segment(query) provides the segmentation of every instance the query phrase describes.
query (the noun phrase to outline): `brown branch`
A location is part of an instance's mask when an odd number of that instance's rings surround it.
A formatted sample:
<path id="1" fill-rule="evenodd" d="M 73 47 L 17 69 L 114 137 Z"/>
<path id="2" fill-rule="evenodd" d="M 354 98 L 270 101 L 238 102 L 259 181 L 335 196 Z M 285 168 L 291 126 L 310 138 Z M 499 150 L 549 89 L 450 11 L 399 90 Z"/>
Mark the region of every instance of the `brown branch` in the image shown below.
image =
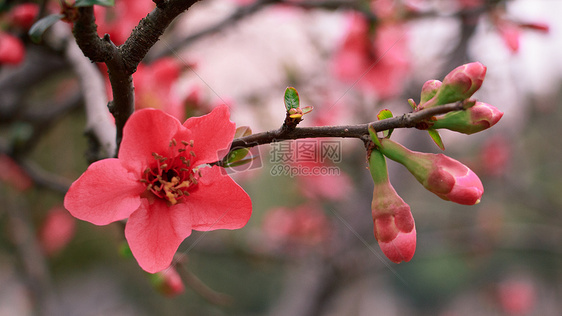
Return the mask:
<path id="1" fill-rule="evenodd" d="M 139 23 L 125 43 L 119 47 L 114 46 L 107 34 L 103 39 L 98 36 L 93 7 L 78 7 L 79 16 L 74 24 L 73 33 L 80 48 L 84 54 L 94 62 L 104 62 L 107 66 L 114 99 L 108 106 L 115 119 L 116 127 L 116 138 L 117 152 L 122 139 L 124 125 L 134 110 L 134 89 L 132 75 L 148 51 L 158 40 L 170 23 L 180 14 L 198 1 L 168 0 L 161 3 Z"/>
<path id="2" fill-rule="evenodd" d="M 433 116 L 464 109 L 462 103 L 455 103 L 404 114 L 396 117 L 364 124 L 355 125 L 335 126 L 309 127 L 297 127 L 288 131 L 282 128 L 255 134 L 240 138 L 234 139 L 231 145 L 231 149 L 249 148 L 259 145 L 286 140 L 306 138 L 336 137 L 341 138 L 363 138 L 369 134 L 368 129 L 369 125 L 373 126 L 377 132 L 396 128 L 413 128 L 418 123 Z"/>
<path id="3" fill-rule="evenodd" d="M 135 27 L 130 36 L 120 48 L 126 68 L 131 74 L 135 72 L 138 65 L 143 59 L 153 45 L 157 42 L 159 38 L 164 32 L 169 25 L 177 16 L 185 11 L 199 0 L 169 0 L 164 1 L 151 12 Z"/>

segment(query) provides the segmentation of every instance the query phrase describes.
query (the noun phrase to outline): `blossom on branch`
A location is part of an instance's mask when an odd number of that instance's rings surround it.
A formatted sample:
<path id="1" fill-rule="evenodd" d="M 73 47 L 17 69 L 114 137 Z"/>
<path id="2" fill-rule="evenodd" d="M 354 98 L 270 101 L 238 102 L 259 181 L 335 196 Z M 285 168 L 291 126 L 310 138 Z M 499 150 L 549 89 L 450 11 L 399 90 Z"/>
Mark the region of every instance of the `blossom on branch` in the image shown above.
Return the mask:
<path id="1" fill-rule="evenodd" d="M 125 236 L 132 252 L 141 267 L 148 272 L 155 273 L 169 266 L 181 242 L 190 235 L 192 230 L 206 231 L 218 229 L 239 229 L 247 223 L 251 215 L 251 201 L 247 193 L 217 166 L 206 165 L 220 160 L 219 152 L 225 153 L 230 146 L 235 130 L 235 124 L 230 122 L 228 106 L 219 106 L 207 115 L 188 119 L 183 125 L 175 118 L 159 110 L 147 109 L 136 111 L 126 123 L 118 158 L 110 158 L 93 163 L 78 180 L 73 183 L 65 197 L 64 205 L 73 216 L 97 225 L 105 225 L 128 218 L 125 229 Z"/>

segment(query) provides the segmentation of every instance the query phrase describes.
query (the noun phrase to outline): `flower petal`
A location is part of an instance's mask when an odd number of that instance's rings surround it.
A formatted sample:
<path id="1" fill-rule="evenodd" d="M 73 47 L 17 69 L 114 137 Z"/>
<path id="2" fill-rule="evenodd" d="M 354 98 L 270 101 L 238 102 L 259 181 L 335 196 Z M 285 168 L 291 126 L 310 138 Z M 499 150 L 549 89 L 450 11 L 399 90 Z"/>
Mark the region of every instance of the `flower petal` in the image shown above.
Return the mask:
<path id="1" fill-rule="evenodd" d="M 124 166 L 131 170 L 139 170 L 148 166 L 149 162 L 153 161 L 152 153 L 157 153 L 166 157 L 170 151 L 170 141 L 182 127 L 180 122 L 175 118 L 162 111 L 154 109 L 143 109 L 133 113 L 125 125 L 123 134 L 123 138 L 119 152 L 119 158 L 122 162 Z"/>
<path id="2" fill-rule="evenodd" d="M 66 194 L 64 201 L 65 208 L 76 218 L 87 221 L 97 225 L 105 225 L 115 221 L 121 220 L 126 218 L 138 208 L 140 204 L 140 194 L 145 190 L 145 186 L 139 181 L 135 174 L 129 172 L 123 167 L 118 159 L 111 158 L 98 161 L 89 166 L 82 176 L 73 183 Z"/>
<path id="3" fill-rule="evenodd" d="M 191 225 L 189 213 L 185 207 L 185 204 L 178 204 L 170 207 L 162 200 L 154 200 L 152 204 L 146 199 L 143 199 L 141 205 L 135 213 L 131 214 L 125 228 L 125 236 L 129 244 L 131 251 L 142 269 L 150 273 L 154 273 L 165 269 L 171 264 L 173 257 L 182 241 L 191 234 Z"/>
<path id="4" fill-rule="evenodd" d="M 235 130 L 235 124 L 229 120 L 229 108 L 225 104 L 216 108 L 209 114 L 199 117 L 191 117 L 182 125 L 192 131 L 192 138 L 194 141 L 194 151 L 196 154 L 197 164 L 209 163 L 217 161 L 226 155 L 234 136 Z"/>
<path id="5" fill-rule="evenodd" d="M 400 232 L 395 239 L 389 242 L 379 242 L 379 246 L 388 259 L 395 263 L 399 263 L 403 261 L 407 262 L 411 260 L 415 252 L 416 244 L 416 231 L 415 226 L 410 233 L 406 233 Z"/>
<path id="6" fill-rule="evenodd" d="M 252 210 L 252 206 L 250 198 L 244 190 L 226 174 L 221 174 L 221 168 L 216 165 L 211 168 L 205 168 L 201 169 L 201 176 L 198 190 L 193 192 L 186 200 L 191 206 L 191 216 L 194 230 L 206 231 L 218 229 L 237 229 L 243 227 L 248 221 L 251 215 Z"/>

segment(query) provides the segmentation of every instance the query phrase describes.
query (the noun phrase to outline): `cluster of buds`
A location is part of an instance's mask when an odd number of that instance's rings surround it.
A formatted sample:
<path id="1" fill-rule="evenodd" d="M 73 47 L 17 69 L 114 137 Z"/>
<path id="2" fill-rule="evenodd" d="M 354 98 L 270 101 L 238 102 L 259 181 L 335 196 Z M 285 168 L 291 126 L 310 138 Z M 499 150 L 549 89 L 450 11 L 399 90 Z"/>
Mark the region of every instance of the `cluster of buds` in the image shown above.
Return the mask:
<path id="1" fill-rule="evenodd" d="M 383 253 L 393 262 L 409 261 L 414 255 L 416 243 L 416 231 L 414 221 L 409 207 L 396 192 L 389 181 L 386 163 L 386 157 L 405 166 L 416 179 L 428 190 L 442 199 L 465 205 L 473 205 L 480 202 L 484 189 L 481 181 L 473 171 L 460 162 L 442 154 L 415 152 L 389 139 L 391 133 L 386 133 L 383 138 L 379 138 L 371 126 L 368 131 L 374 144 L 369 151 L 369 167 L 375 185 L 371 207 L 374 224 L 374 234 Z M 491 127 L 501 119 L 503 113 L 491 105 L 469 99 L 481 87 L 486 71 L 486 67 L 477 62 L 463 65 L 450 72 L 443 81 L 435 80 L 428 81 L 423 85 L 419 106 L 410 100 L 415 111 L 460 101 L 464 106 L 463 110 L 450 112 L 439 117 L 434 117 L 427 121 L 426 127 L 438 145 L 442 143 L 440 137 L 435 129 L 444 128 L 466 134 L 472 134 Z M 382 119 L 392 116 L 389 110 L 382 110 L 378 117 Z"/>
<path id="2" fill-rule="evenodd" d="M 445 76 L 443 82 L 436 80 L 427 81 L 422 88 L 420 104 L 417 106 L 416 110 L 424 109 L 451 103 L 468 100 L 482 85 L 487 69 L 485 66 L 478 62 L 473 62 L 458 67 Z"/>

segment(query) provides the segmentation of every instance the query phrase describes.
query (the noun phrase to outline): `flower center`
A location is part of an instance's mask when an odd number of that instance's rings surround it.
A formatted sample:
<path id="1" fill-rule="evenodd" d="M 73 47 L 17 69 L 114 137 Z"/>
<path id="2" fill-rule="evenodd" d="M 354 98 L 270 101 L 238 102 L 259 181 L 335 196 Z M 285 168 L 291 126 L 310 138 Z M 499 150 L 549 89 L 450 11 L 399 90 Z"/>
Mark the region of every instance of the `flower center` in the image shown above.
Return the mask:
<path id="1" fill-rule="evenodd" d="M 186 198 L 198 183 L 198 178 L 202 176 L 199 171 L 191 167 L 191 160 L 195 157 L 195 153 L 191 149 L 193 146 L 193 141 L 188 142 L 182 141 L 179 149 L 178 144 L 174 138 L 170 142 L 170 153 L 167 158 L 156 153 L 151 153 L 155 161 L 152 166 L 144 170 L 142 179 L 140 181 L 146 184 L 146 189 L 159 198 L 166 199 L 170 204 L 174 205 Z"/>

